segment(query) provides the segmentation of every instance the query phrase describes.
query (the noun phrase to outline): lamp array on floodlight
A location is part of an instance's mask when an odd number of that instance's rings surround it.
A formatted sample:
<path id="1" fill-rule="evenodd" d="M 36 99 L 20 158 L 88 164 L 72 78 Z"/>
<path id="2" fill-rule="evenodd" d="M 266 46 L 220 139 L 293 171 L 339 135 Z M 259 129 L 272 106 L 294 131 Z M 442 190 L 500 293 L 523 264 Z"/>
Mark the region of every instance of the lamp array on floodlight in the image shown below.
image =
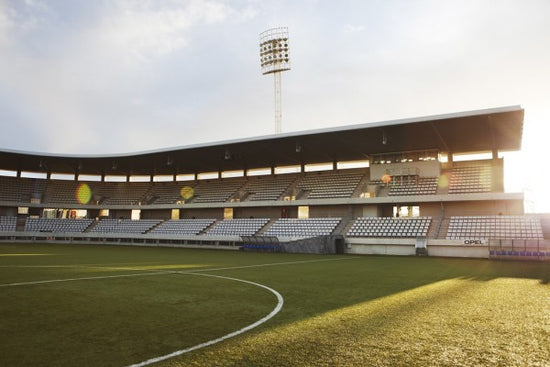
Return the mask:
<path id="1" fill-rule="evenodd" d="M 262 72 L 264 75 L 266 74 L 289 70 L 290 70 L 289 45 L 288 27 L 280 27 L 276 28 L 270 29 L 260 34 L 260 57 Z"/>

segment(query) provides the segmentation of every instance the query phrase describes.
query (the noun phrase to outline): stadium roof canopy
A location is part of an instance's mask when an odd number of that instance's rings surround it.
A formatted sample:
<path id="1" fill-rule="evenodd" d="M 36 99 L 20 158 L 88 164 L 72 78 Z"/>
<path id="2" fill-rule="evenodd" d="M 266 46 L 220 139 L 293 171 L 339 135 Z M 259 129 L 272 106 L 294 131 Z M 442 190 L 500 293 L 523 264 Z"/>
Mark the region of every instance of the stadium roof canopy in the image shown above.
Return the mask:
<path id="1" fill-rule="evenodd" d="M 397 152 L 437 150 L 445 152 L 513 151 L 521 149 L 524 110 L 518 105 L 497 108 L 397 120 L 281 134 L 133 153 L 109 155 L 67 155 L 0 150 L 0 170 L 101 175 L 164 175 L 237 170 L 281 166 L 367 159 L 371 155 Z"/>

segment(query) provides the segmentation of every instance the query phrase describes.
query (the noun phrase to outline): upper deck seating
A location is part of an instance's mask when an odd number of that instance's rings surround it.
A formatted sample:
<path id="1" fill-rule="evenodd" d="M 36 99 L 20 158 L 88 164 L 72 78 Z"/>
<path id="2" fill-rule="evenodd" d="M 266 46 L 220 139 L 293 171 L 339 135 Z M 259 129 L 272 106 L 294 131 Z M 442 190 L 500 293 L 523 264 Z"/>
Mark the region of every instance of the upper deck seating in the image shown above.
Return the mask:
<path id="1" fill-rule="evenodd" d="M 47 232 L 70 233 L 82 233 L 92 224 L 93 220 L 91 219 L 78 219 L 46 218 L 27 218 L 25 225 L 25 231 L 32 232 Z"/>
<path id="2" fill-rule="evenodd" d="M 395 176 L 390 183 L 388 195 L 391 196 L 414 195 L 435 195 L 437 190 L 437 178 L 435 177 L 402 176 Z"/>
<path id="3" fill-rule="evenodd" d="M 278 200 L 289 187 L 296 179 L 296 175 L 285 175 L 263 176 L 254 178 L 250 177 L 244 190 L 247 192 L 246 200 L 253 201 L 272 200 L 270 201 Z"/>
<path id="4" fill-rule="evenodd" d="M 17 219 L 17 217 L 11 216 L 0 216 L 0 231 L 3 231 L 12 232 L 16 231 Z"/>
<path id="5" fill-rule="evenodd" d="M 427 235 L 432 217 L 397 218 L 389 217 L 361 217 L 356 219 L 354 223 L 347 233 L 347 236 L 354 237 L 395 237 L 399 238 L 424 237 Z"/>
<path id="6" fill-rule="evenodd" d="M 233 236 L 251 236 L 257 233 L 269 222 L 270 218 L 240 218 L 236 219 L 228 219 L 220 221 L 214 224 L 214 226 L 207 231 L 205 235 Z"/>
<path id="7" fill-rule="evenodd" d="M 101 219 L 90 231 L 90 233 L 141 233 L 145 233 L 155 226 L 159 224 L 163 220 L 157 219 L 143 219 L 139 220 L 123 219 L 109 219 Z"/>
<path id="8" fill-rule="evenodd" d="M 276 220 L 267 230 L 264 234 L 265 236 L 284 237 L 292 237 L 305 238 L 314 237 L 332 234 L 335 229 L 341 221 L 341 218 L 336 217 L 334 218 L 307 218 L 303 219 L 291 218 L 281 218 Z"/>
<path id="9" fill-rule="evenodd" d="M 389 196 L 407 195 L 434 195 L 437 191 L 437 177 L 429 177 L 407 176 L 398 176 L 393 178 L 390 184 L 390 190 L 388 193 Z"/>
<path id="10" fill-rule="evenodd" d="M 456 239 L 543 239 L 543 234 L 540 219 L 533 216 L 453 216 L 450 220 L 446 238 L 455 240 Z"/>
<path id="11" fill-rule="evenodd" d="M 150 190 L 147 195 L 150 200 L 145 200 L 153 204 L 172 204 L 185 201 L 182 190 L 185 187 L 191 187 L 195 185 L 195 181 L 189 182 L 183 182 L 177 181 L 175 182 L 155 182 L 152 186 Z"/>
<path id="12" fill-rule="evenodd" d="M 449 184 L 449 194 L 472 193 L 492 192 L 492 165 L 485 163 L 478 163 L 478 164 L 467 166 L 457 166 L 453 167 Z"/>
<path id="13" fill-rule="evenodd" d="M 363 173 L 346 173 L 324 172 L 312 172 L 306 174 L 297 185 L 297 188 L 309 192 L 307 199 L 334 198 L 346 198 L 351 197 L 364 175 Z"/>
<path id="14" fill-rule="evenodd" d="M 51 180 L 47 183 L 44 195 L 43 203 L 50 203 L 73 204 L 79 204 L 77 196 L 77 189 L 80 182 L 72 180 L 71 181 L 57 180 Z"/>
<path id="15" fill-rule="evenodd" d="M 151 182 L 104 182 L 98 187 L 97 192 L 98 196 L 102 199 L 102 204 L 107 205 L 135 205 L 140 203 L 145 196 L 151 185 Z"/>
<path id="16" fill-rule="evenodd" d="M 32 201 L 32 199 L 37 198 L 41 199 L 45 189 L 46 180 L 40 179 L 5 177 L 0 177 L 0 201 L 23 203 L 28 203 Z"/>
<path id="17" fill-rule="evenodd" d="M 231 198 L 246 182 L 246 178 L 229 178 L 225 179 L 198 181 L 197 185 L 193 188 L 194 192 L 194 196 L 193 203 L 204 203 L 225 202 Z"/>
<path id="18" fill-rule="evenodd" d="M 178 220 L 168 220 L 162 223 L 150 231 L 150 233 L 155 234 L 178 235 L 198 235 L 213 223 L 215 222 L 215 219 L 180 219 Z"/>

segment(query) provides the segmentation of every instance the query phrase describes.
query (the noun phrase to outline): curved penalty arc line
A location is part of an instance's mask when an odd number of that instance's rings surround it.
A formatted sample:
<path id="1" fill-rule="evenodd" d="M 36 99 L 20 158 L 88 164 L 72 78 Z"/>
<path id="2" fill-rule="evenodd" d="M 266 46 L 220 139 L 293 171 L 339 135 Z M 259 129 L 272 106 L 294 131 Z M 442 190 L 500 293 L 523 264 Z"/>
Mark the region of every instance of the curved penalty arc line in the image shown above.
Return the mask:
<path id="1" fill-rule="evenodd" d="M 200 273 L 182 273 L 180 274 L 201 276 L 217 278 L 235 281 L 248 284 L 262 288 L 267 290 L 276 296 L 277 300 L 277 304 L 273 310 L 268 314 L 255 322 L 240 329 L 215 339 L 190 347 L 157 357 L 152 358 L 145 361 L 130 365 L 129 367 L 140 367 L 145 366 L 172 358 L 193 351 L 210 346 L 239 335 L 251 330 L 266 322 L 280 312 L 284 304 L 284 300 L 281 294 L 277 291 L 267 286 L 254 282 L 241 279 L 216 275 Z"/>

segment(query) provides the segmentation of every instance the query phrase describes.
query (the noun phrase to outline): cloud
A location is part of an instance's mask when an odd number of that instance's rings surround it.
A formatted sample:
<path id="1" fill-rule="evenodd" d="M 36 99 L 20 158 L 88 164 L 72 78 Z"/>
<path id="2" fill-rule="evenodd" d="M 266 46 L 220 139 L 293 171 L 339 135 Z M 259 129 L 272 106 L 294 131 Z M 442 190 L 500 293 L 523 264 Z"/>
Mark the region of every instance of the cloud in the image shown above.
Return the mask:
<path id="1" fill-rule="evenodd" d="M 167 100 L 172 102 L 177 99 L 167 93 L 174 93 L 174 81 L 188 78 L 197 72 L 185 66 L 190 61 L 185 49 L 200 43 L 200 36 L 210 27 L 221 24 L 245 22 L 256 15 L 255 5 L 246 3 L 235 5 L 221 1 L 206 0 L 175 1 L 167 0 L 143 1 L 118 0 L 67 6 L 60 3 L 49 3 L 49 9 L 40 2 L 12 3 L 0 0 L 0 41 L 9 40 L 9 47 L 0 48 L 0 97 L 7 108 L 0 112 L 1 121 L 12 121 L 20 126 L 2 137 L 2 146 L 17 148 L 14 144 L 30 145 L 36 150 L 59 152 L 83 152 L 143 150 L 163 146 L 162 139 L 171 138 L 175 142 L 173 125 L 183 120 L 196 91 L 180 84 L 180 98 L 175 106 L 167 106 Z M 27 141 L 21 141 L 21 135 L 26 135 Z M 166 129 L 154 131 L 162 125 Z M 167 115 L 168 110 L 174 115 Z"/>
<path id="2" fill-rule="evenodd" d="M 27 0 L 18 2 L 14 2 L 9 0 L 0 0 L 0 51 L 11 44 L 14 38 L 14 36 L 24 34 L 33 30 L 40 24 L 49 13 L 46 5 L 39 1 L 35 0 Z"/>
<path id="3" fill-rule="evenodd" d="M 367 28 L 363 25 L 359 25 L 345 24 L 344 27 L 344 32 L 347 33 L 355 33 L 364 31 Z"/>
<path id="4" fill-rule="evenodd" d="M 230 8 L 221 2 L 195 0 L 182 2 L 178 1 L 143 1 L 119 0 L 108 5 L 108 9 L 102 12 L 104 14 L 97 29 L 98 41 L 109 50 L 125 53 L 130 57 L 145 60 L 152 57 L 163 56 L 178 51 L 189 43 L 187 31 L 192 27 L 202 24 L 212 24 L 225 20 L 230 13 Z"/>

